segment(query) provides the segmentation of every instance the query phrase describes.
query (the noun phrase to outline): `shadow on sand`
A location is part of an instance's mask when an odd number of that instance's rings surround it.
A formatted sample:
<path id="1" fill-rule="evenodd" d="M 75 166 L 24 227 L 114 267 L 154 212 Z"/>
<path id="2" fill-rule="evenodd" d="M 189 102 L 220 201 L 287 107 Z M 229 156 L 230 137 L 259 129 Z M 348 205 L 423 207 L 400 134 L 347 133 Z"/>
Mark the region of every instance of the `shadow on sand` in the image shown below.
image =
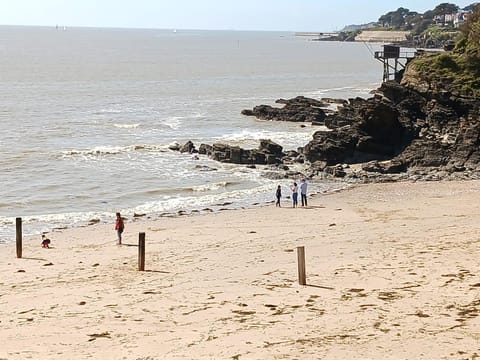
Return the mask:
<path id="1" fill-rule="evenodd" d="M 44 261 L 48 261 L 48 260 L 41 258 L 24 257 L 21 257 L 21 259 L 28 260 Z"/>
<path id="2" fill-rule="evenodd" d="M 331 290 L 335 290 L 334 288 L 325 286 L 315 285 L 311 284 L 307 284 L 304 286 L 318 288 L 322 289 Z"/>

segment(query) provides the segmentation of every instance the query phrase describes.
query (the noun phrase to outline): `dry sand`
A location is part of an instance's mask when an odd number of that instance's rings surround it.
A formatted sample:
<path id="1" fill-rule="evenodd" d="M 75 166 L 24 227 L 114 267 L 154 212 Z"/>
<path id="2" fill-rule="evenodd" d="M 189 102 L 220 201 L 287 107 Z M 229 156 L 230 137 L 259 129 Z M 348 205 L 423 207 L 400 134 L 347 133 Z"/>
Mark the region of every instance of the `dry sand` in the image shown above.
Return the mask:
<path id="1" fill-rule="evenodd" d="M 0 359 L 357 359 L 476 359 L 480 351 L 480 181 L 364 185 L 338 193 L 312 197 L 308 208 L 291 209 L 286 199 L 282 208 L 268 207 L 246 210 L 225 211 L 211 214 L 126 222 L 125 245 L 117 247 L 113 225 L 98 225 L 49 233 L 53 248 L 41 249 L 39 236 L 25 241 L 22 259 L 15 259 L 15 244 L 0 246 Z M 296 246 L 306 246 L 307 286 L 298 285 Z M 139 231 L 146 231 L 146 272 L 137 272 L 137 240 Z"/>

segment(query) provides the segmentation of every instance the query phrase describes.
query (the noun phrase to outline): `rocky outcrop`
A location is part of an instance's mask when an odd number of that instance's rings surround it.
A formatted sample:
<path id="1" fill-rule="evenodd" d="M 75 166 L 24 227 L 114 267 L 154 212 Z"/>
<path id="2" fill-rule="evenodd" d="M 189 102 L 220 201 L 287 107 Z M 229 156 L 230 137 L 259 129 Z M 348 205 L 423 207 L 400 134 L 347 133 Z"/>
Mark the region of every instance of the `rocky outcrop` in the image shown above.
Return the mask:
<path id="1" fill-rule="evenodd" d="M 442 92 L 423 92 L 392 82 L 382 84 L 374 97 L 366 100 L 360 99 L 353 99 L 335 114 L 327 117 L 325 123 L 333 130 L 316 132 L 311 140 L 304 148 L 304 155 L 310 162 L 323 161 L 329 166 L 340 164 L 352 164 L 371 161 L 362 167 L 362 171 L 386 174 L 393 174 L 410 171 L 444 172 L 445 174 L 461 171 L 480 172 L 480 118 L 477 104 L 450 96 Z"/>
<path id="2" fill-rule="evenodd" d="M 307 176 L 317 176 L 343 178 L 347 181 L 387 181 L 403 179 L 420 179 L 435 180 L 449 178 L 480 178 L 480 103 L 477 99 L 463 97 L 448 91 L 448 84 L 432 84 L 416 78 L 407 68 L 403 84 L 392 82 L 383 83 L 369 99 L 353 98 L 347 101 L 333 100 L 338 106 L 336 111 L 325 111 L 329 102 L 299 97 L 288 100 L 276 100 L 280 104 L 284 104 L 283 109 L 263 105 L 241 112 L 264 120 L 303 121 L 326 125 L 324 129 L 315 132 L 311 140 L 297 151 L 284 152 L 281 146 L 269 140 L 262 140 L 258 149 L 246 149 L 226 144 L 201 145 L 198 152 L 221 162 L 255 165 L 273 165 L 285 171 L 285 177 L 293 174 L 288 165 L 295 163 L 305 163 Z M 192 153 L 196 151 L 194 144 L 189 142 L 182 146 L 174 146 L 175 150 Z"/>
<path id="3" fill-rule="evenodd" d="M 326 116 L 325 109 L 327 104 L 317 100 L 300 96 L 289 100 L 281 99 L 277 100 L 276 103 L 285 105 L 281 108 L 274 107 L 267 105 L 262 105 L 256 106 L 251 110 L 243 110 L 241 114 L 248 116 L 254 116 L 262 120 L 290 121 L 295 122 L 310 122 L 314 124 L 322 124 Z"/>
<path id="4" fill-rule="evenodd" d="M 192 141 L 189 141 L 183 145 L 179 150 L 180 152 L 185 153 L 194 153 L 198 152 L 195 147 Z"/>
<path id="5" fill-rule="evenodd" d="M 244 149 L 238 146 L 234 146 L 226 144 L 218 143 L 211 145 L 205 144 L 201 144 L 199 148 L 199 154 L 206 155 L 217 161 L 228 163 L 245 164 L 256 164 L 261 165 L 274 164 L 278 164 L 282 162 L 282 158 L 284 157 L 283 148 L 279 145 L 270 140 L 261 140 L 258 149 Z"/>
<path id="6" fill-rule="evenodd" d="M 476 100 L 463 98 L 442 90 L 446 88 L 440 84 L 426 87 L 425 83 L 420 81 L 414 82 L 407 71 L 407 81 L 402 85 L 395 82 L 384 83 L 370 99 L 353 98 L 343 103 L 334 113 L 324 114 L 323 123 L 327 129 L 316 131 L 297 157 L 306 160 L 310 166 L 309 173 L 315 175 L 364 179 L 397 179 L 407 177 L 414 173 L 425 177 L 434 174 L 433 178 L 451 177 L 451 173 L 462 173 L 469 177 L 476 177 L 480 172 L 480 106 Z M 298 119 L 304 117 L 305 107 L 314 109 L 321 106 L 317 101 L 304 98 L 297 98 L 290 100 L 281 100 L 280 103 L 288 104 L 288 111 L 281 115 L 282 119 Z M 264 113 L 253 112 L 267 118 Z M 274 110 L 271 116 L 279 116 Z M 295 110 L 301 111 L 296 116 Z"/>
<path id="7" fill-rule="evenodd" d="M 396 86 L 392 85 L 384 85 L 385 91 L 378 94 L 367 100 L 359 98 L 352 99 L 335 113 L 326 117 L 325 124 L 331 131 L 318 131 L 314 133 L 313 138 L 304 148 L 304 154 L 307 160 L 314 162 L 319 160 L 324 161 L 329 165 L 341 163 L 353 163 L 371 160 L 384 160 L 392 157 L 401 152 L 414 136 L 416 129 L 410 118 L 411 112 L 415 112 L 410 106 L 407 111 L 402 107 L 398 107 L 391 99 L 385 96 L 388 91 L 396 96 L 398 103 L 403 103 L 406 99 L 415 104 L 422 101 L 412 94 L 393 91 L 390 86 Z"/>

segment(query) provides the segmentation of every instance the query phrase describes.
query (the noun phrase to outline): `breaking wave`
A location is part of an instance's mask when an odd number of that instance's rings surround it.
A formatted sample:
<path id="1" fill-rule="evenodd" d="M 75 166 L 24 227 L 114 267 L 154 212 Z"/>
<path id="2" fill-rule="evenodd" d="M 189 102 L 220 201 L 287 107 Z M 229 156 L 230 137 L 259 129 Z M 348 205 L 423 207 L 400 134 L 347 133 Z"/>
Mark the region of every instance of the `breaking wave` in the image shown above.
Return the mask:
<path id="1" fill-rule="evenodd" d="M 132 145 L 130 146 L 103 146 L 95 147 L 91 149 L 79 150 L 70 150 L 62 152 L 62 157 L 77 156 L 97 156 L 112 155 L 130 152 L 140 151 L 145 152 L 165 152 L 169 151 L 168 145 Z"/>

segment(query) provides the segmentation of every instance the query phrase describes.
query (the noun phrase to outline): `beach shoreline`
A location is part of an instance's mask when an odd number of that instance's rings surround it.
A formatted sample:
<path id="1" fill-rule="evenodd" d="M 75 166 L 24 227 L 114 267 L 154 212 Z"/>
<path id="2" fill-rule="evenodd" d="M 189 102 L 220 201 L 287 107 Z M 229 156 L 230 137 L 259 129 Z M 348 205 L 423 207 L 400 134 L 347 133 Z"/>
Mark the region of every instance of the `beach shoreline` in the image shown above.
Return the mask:
<path id="1" fill-rule="evenodd" d="M 343 191 L 309 197 L 309 207 L 292 209 L 290 201 L 283 201 L 282 208 L 272 206 L 127 222 L 123 246 L 117 246 L 113 223 L 66 229 L 49 233 L 51 249 L 40 248 L 40 237 L 25 237 L 22 260 L 15 258 L 15 243 L 0 246 L 0 290 L 0 334 L 4 340 L 0 353 L 0 358 L 11 359 L 81 359 L 88 358 L 143 359 L 210 358 L 253 359 L 299 358 L 310 359 L 471 359 L 480 354 L 480 263 L 479 231 L 480 227 L 480 181 L 452 181 L 448 182 L 411 182 L 359 185 Z M 296 246 L 306 246 L 307 287 L 298 284 Z M 141 231 L 146 233 L 146 272 L 137 271 L 138 235 Z"/>
<path id="2" fill-rule="evenodd" d="M 246 205 L 246 200 L 244 199 L 213 203 L 202 207 L 196 207 L 189 209 L 185 206 L 181 207 L 175 211 L 137 212 L 131 209 L 127 212 L 120 210 L 124 219 L 129 222 L 152 221 L 159 220 L 166 217 L 170 218 L 174 217 L 202 215 L 217 212 L 237 210 L 242 210 L 269 206 L 275 202 L 272 189 L 272 200 L 257 201 Z M 110 223 L 106 216 L 107 212 L 97 213 L 101 216 L 92 216 L 88 219 L 74 220 L 70 223 L 54 222 L 54 225 L 47 222 L 46 220 L 39 222 L 37 218 L 56 216 L 54 215 L 31 215 L 24 217 L 19 217 L 23 219 L 23 230 L 25 238 L 32 238 L 39 237 L 43 234 L 49 234 L 69 229 L 81 228 L 99 224 L 108 225 Z M 346 190 L 356 184 L 339 181 L 318 179 L 309 181 L 308 197 L 313 197 L 319 195 Z M 0 239 L 0 247 L 15 241 L 15 218 L 11 217 L 8 226 L 10 227 L 9 236 L 4 234 Z M 291 190 L 288 188 L 288 184 L 293 183 L 294 179 L 282 179 L 278 181 L 283 187 L 284 193 L 282 201 L 286 203 L 291 202 Z M 111 213 L 111 221 L 113 221 L 115 213 Z M 3 224 L 4 228 L 8 225 Z"/>

